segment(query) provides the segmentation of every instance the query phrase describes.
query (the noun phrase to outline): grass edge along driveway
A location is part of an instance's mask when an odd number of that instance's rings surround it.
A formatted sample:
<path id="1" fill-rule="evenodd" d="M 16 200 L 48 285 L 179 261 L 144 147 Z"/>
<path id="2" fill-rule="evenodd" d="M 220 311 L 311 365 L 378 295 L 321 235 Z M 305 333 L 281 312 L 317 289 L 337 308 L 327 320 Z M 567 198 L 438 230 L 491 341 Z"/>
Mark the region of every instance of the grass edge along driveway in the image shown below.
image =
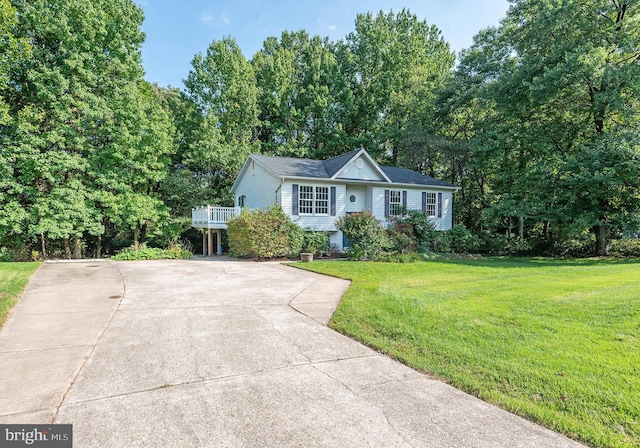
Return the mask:
<path id="1" fill-rule="evenodd" d="M 480 260 L 439 260 L 404 264 L 338 261 L 321 261 L 303 265 L 310 270 L 351 280 L 352 284 L 335 313 L 330 326 L 416 369 L 439 378 L 484 400 L 590 445 L 609 447 L 640 446 L 640 260 L 557 260 L 530 258 L 489 258 Z"/>
<path id="2" fill-rule="evenodd" d="M 0 262 L 0 330 L 9 315 L 11 310 L 18 301 L 24 291 L 29 280 L 40 264 L 36 262 L 26 262 L 22 263 L 12 262 Z"/>

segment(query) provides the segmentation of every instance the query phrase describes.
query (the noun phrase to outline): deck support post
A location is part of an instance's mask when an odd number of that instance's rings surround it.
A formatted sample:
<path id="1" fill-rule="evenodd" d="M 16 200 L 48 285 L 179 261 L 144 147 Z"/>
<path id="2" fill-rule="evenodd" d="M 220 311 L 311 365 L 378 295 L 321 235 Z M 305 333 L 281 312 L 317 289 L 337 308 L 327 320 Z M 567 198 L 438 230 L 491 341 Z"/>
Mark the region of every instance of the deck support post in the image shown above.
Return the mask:
<path id="1" fill-rule="evenodd" d="M 212 229 L 207 229 L 208 235 L 208 255 L 211 256 L 213 255 L 213 246 Z"/>
<path id="2" fill-rule="evenodd" d="M 221 256 L 222 254 L 222 248 L 221 233 L 221 229 L 216 229 L 216 233 L 217 249 L 217 255 Z"/>
<path id="3" fill-rule="evenodd" d="M 207 255 L 207 245 L 206 232 L 204 228 L 202 230 L 202 255 L 205 256 Z"/>

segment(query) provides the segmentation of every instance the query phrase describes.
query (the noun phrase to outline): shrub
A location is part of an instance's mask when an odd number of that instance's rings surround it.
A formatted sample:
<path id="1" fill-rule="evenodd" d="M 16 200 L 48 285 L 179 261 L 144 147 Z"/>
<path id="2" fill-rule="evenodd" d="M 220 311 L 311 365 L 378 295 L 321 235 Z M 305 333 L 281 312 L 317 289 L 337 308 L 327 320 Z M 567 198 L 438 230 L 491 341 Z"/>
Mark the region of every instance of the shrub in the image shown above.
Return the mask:
<path id="1" fill-rule="evenodd" d="M 588 257 L 594 255 L 595 242 L 596 240 L 594 234 L 588 231 L 584 231 L 582 232 L 568 237 L 558 237 L 554 238 L 550 247 L 544 255 L 571 257 Z"/>
<path id="2" fill-rule="evenodd" d="M 612 241 L 610 251 L 611 255 L 621 257 L 640 257 L 640 239 L 636 238 L 623 238 Z"/>
<path id="3" fill-rule="evenodd" d="M 476 251 L 479 249 L 480 245 L 479 239 L 474 235 L 462 224 L 455 224 L 450 230 L 440 233 L 436 238 L 434 242 L 434 249 L 439 252 L 454 253 L 467 253 Z"/>
<path id="4" fill-rule="evenodd" d="M 280 206 L 276 205 L 265 210 L 245 211 L 228 222 L 227 235 L 230 253 L 234 256 L 244 258 L 272 258 L 292 256 L 297 256 L 301 251 L 304 235 L 304 231 L 287 217 Z"/>
<path id="5" fill-rule="evenodd" d="M 415 236 L 413 233 L 413 229 L 410 223 L 399 219 L 395 219 L 389 222 L 387 230 L 390 239 L 392 243 L 392 246 L 395 252 L 402 254 L 415 253 L 418 249 L 418 244 Z"/>
<path id="6" fill-rule="evenodd" d="M 39 252 L 36 259 L 33 258 L 34 253 L 26 246 L 6 247 L 2 246 L 4 247 L 0 247 L 0 262 L 24 262 L 37 261 L 40 259 Z"/>
<path id="7" fill-rule="evenodd" d="M 363 210 L 362 212 L 356 213 L 341 217 L 337 222 L 338 227 L 349 241 L 350 246 L 346 251 L 347 256 L 352 259 L 361 260 L 376 260 L 392 247 L 392 243 L 381 222 L 370 213 Z"/>
<path id="8" fill-rule="evenodd" d="M 167 249 L 157 248 L 152 248 L 148 247 L 143 243 L 136 248 L 132 247 L 124 249 L 110 259 L 117 260 L 144 260 L 167 259 L 188 259 L 192 257 L 192 252 L 184 248 L 179 244 L 175 244 L 171 247 Z"/>
<path id="9" fill-rule="evenodd" d="M 434 241 L 438 232 L 435 229 L 435 224 L 431 222 L 426 214 L 419 210 L 406 210 L 401 216 L 394 216 L 389 219 L 388 233 L 393 243 L 395 250 L 403 254 L 432 249 Z"/>
<path id="10" fill-rule="evenodd" d="M 0 247 L 0 262 L 9 262 L 13 261 L 13 255 L 12 251 L 11 251 L 5 247 Z"/>
<path id="11" fill-rule="evenodd" d="M 302 250 L 310 253 L 319 254 L 321 250 L 325 252 L 329 250 L 329 236 L 326 232 L 307 230 L 305 230 L 303 235 Z"/>

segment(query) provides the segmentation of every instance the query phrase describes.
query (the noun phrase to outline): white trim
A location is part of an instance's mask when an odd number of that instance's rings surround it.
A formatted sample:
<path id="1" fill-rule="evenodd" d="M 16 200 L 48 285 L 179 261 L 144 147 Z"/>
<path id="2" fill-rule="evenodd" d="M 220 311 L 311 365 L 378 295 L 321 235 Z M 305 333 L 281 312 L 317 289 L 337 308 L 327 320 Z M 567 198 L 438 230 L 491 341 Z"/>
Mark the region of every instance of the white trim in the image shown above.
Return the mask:
<path id="1" fill-rule="evenodd" d="M 378 172 L 382 178 L 386 180 L 387 183 L 393 183 L 390 179 L 384 172 L 377 163 L 368 153 L 363 147 L 337 171 L 331 178 L 337 180 L 339 176 L 343 173 L 354 160 L 362 156 L 366 158 L 369 163 L 373 166 L 374 170 Z"/>

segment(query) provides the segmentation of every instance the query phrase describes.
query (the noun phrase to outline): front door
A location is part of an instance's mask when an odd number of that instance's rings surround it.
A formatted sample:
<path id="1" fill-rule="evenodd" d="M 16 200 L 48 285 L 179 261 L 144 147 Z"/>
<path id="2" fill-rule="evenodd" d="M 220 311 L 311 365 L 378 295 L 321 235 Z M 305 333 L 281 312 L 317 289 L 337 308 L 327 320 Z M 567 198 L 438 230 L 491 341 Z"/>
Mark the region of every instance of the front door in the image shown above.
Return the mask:
<path id="1" fill-rule="evenodd" d="M 350 242 L 348 238 L 342 232 L 342 248 L 345 249 L 349 247 L 350 247 Z M 346 214 L 347 216 L 359 212 L 353 212 L 355 211 L 349 212 L 350 211 L 346 212 Z"/>

